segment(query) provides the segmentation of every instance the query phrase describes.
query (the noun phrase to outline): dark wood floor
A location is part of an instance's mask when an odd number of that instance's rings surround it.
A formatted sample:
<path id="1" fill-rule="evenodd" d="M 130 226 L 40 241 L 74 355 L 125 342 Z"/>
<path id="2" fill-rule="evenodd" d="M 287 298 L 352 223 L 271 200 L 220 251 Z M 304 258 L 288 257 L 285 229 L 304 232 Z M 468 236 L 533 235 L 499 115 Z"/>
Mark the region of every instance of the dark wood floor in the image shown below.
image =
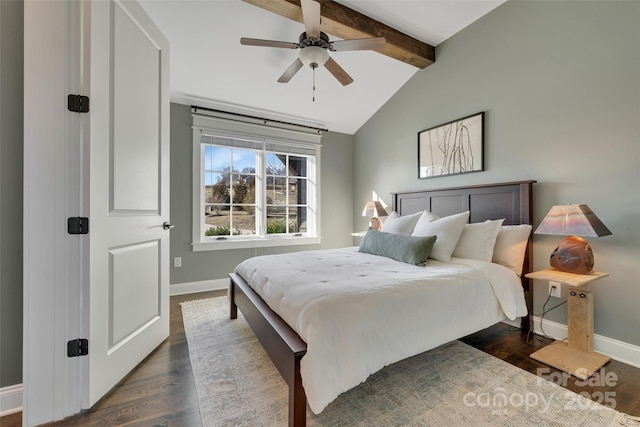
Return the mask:
<path id="1" fill-rule="evenodd" d="M 180 302 L 196 299 L 224 295 L 226 291 L 218 291 L 171 297 L 171 336 L 105 397 L 90 410 L 50 426 L 181 426 L 196 427 L 201 425 L 195 388 L 181 315 Z M 530 358 L 530 354 L 551 341 L 533 335 L 527 344 L 518 329 L 500 323 L 460 340 L 534 374 L 538 368 L 548 369 L 548 367 Z M 566 388 L 590 396 L 597 401 L 614 402 L 617 410 L 640 417 L 640 369 L 612 360 L 605 367 L 609 379 L 615 378 L 615 385 L 582 384 L 573 377 L 567 378 Z M 0 426 L 5 427 L 21 426 L 21 413 L 0 418 Z M 552 379 L 561 378 L 557 373 Z M 558 371 L 551 369 L 550 374 Z"/>

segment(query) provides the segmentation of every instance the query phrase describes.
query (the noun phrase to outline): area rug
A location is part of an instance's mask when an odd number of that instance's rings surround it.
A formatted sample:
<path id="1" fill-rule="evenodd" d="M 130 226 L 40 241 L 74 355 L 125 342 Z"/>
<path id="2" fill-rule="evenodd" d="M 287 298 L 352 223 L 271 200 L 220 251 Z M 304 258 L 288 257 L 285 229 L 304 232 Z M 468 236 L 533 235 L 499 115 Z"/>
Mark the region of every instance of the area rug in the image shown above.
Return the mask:
<path id="1" fill-rule="evenodd" d="M 307 425 L 312 426 L 553 426 L 589 426 L 640 425 L 639 419 L 620 413 L 458 341 L 454 341 L 432 350 L 386 367 L 355 388 L 342 394 L 317 416 L 307 409 Z M 240 313 L 237 320 L 230 320 L 227 297 L 218 297 L 182 303 L 183 318 L 203 426 L 283 426 L 287 425 L 288 387 Z"/>

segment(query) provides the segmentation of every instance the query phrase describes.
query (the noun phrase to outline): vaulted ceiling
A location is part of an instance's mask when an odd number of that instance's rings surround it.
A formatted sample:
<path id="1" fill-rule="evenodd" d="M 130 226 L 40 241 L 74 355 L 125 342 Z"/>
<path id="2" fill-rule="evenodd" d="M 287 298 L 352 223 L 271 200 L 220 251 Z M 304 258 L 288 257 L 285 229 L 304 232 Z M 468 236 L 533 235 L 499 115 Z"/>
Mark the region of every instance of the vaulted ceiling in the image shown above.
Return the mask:
<path id="1" fill-rule="evenodd" d="M 171 45 L 171 81 L 172 101 L 308 125 L 353 135 L 415 72 L 428 72 L 428 66 L 436 59 L 434 47 L 499 5 L 504 0 L 342 0 L 338 2 L 320 0 L 322 19 L 321 30 L 334 40 L 384 36 L 388 44 L 382 51 L 355 51 L 331 52 L 331 56 L 355 81 L 344 87 L 323 67 L 314 72 L 305 66 L 287 83 L 277 83 L 278 79 L 298 56 L 298 50 L 240 45 L 240 37 L 295 42 L 305 29 L 298 0 L 138 0 L 142 6 L 169 40 Z M 312 96 L 315 76 L 315 102 Z"/>

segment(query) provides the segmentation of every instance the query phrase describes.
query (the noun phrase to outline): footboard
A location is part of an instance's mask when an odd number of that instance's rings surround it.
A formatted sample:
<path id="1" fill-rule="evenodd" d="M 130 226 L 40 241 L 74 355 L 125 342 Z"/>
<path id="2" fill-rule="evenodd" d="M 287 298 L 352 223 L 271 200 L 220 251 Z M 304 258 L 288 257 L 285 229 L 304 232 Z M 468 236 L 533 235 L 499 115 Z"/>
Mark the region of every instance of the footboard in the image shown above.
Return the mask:
<path id="1" fill-rule="evenodd" d="M 306 354 L 307 348 L 306 344 L 288 324 L 268 307 L 266 303 L 258 296 L 240 276 L 234 273 L 230 273 L 229 299 L 230 303 L 230 319 L 236 319 L 238 307 L 249 325 L 289 387 L 289 427 L 300 427 L 306 425 L 306 398 L 302 383 L 300 372 L 300 360 Z"/>

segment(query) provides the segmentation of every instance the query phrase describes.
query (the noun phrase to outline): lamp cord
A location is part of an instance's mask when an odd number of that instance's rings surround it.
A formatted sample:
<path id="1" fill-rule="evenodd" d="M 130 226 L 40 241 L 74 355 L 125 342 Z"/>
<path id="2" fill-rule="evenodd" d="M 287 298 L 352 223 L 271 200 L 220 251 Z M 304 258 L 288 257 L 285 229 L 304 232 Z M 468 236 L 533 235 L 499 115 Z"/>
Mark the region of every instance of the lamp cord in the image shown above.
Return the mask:
<path id="1" fill-rule="evenodd" d="M 556 339 L 552 337 L 548 335 L 547 335 L 543 328 L 543 324 L 544 316 L 549 312 L 567 303 L 567 301 L 566 300 L 546 310 L 546 306 L 550 300 L 551 296 L 550 292 L 544 304 L 543 305 L 543 310 L 541 314 L 537 314 L 536 316 L 540 316 L 540 329 L 542 333 L 544 338 L 555 340 Z M 528 343 L 528 339 L 527 337 L 527 341 Z"/>

